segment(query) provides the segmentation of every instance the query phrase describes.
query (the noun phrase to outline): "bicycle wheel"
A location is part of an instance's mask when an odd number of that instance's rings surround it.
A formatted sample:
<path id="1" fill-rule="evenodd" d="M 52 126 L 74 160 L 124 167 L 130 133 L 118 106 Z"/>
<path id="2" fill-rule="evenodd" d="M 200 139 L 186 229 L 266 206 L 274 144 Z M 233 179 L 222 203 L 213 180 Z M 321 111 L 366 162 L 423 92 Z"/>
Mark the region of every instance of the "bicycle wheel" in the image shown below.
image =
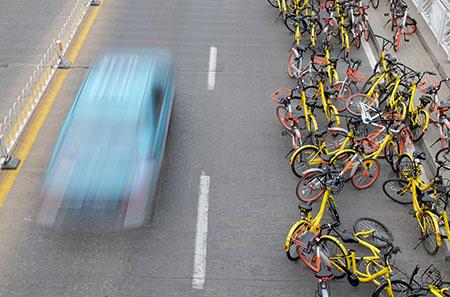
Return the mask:
<path id="1" fill-rule="evenodd" d="M 359 93 L 351 96 L 347 99 L 346 106 L 347 111 L 351 113 L 352 115 L 359 116 L 361 115 L 361 103 L 372 107 L 376 105 L 376 100 L 375 100 L 371 97 L 365 94 Z"/>
<path id="2" fill-rule="evenodd" d="M 293 49 L 291 49 L 289 54 L 288 57 L 287 73 L 290 78 L 299 78 L 300 75 L 302 71 L 302 69 L 300 69 L 300 61 L 297 57 Z"/>
<path id="3" fill-rule="evenodd" d="M 338 152 L 341 148 L 344 149 L 349 147 L 353 144 L 349 141 L 346 145 L 346 147 L 341 147 L 343 146 L 348 134 L 345 130 L 342 129 L 330 128 L 327 132 L 321 139 L 322 143 L 325 143 L 326 147 L 326 150 L 331 154 Z"/>
<path id="4" fill-rule="evenodd" d="M 276 0 L 267 0 L 269 4 L 273 7 L 277 8 L 279 7 L 278 5 L 278 1 Z"/>
<path id="5" fill-rule="evenodd" d="M 365 159 L 357 165 L 355 173 L 351 176 L 351 182 L 354 187 L 358 189 L 365 189 L 373 185 L 378 178 L 380 173 L 381 168 L 380 163 L 375 159 L 369 158 Z"/>
<path id="6" fill-rule="evenodd" d="M 315 146 L 309 146 L 305 146 L 297 150 L 293 155 L 291 159 L 291 168 L 293 172 L 297 177 L 301 178 L 303 174 L 303 171 L 307 170 L 307 169 L 315 167 L 322 162 L 323 162 L 320 157 L 318 153 L 319 152 L 319 148 Z"/>
<path id="7" fill-rule="evenodd" d="M 321 259 L 323 264 L 332 272 L 335 279 L 340 279 L 346 276 L 345 272 L 343 268 L 347 268 L 350 266 L 348 257 L 347 256 L 347 252 L 339 242 L 338 240 L 332 237 L 328 236 L 322 236 L 318 243 L 320 250 Z"/>
<path id="8" fill-rule="evenodd" d="M 430 213 L 424 211 L 423 216 L 423 221 L 424 229 L 425 229 L 422 235 L 424 240 L 422 242 L 425 249 L 430 255 L 432 255 L 436 254 L 439 248 L 438 244 L 437 235 L 438 229 L 437 231 L 432 217 L 431 217 Z"/>
<path id="9" fill-rule="evenodd" d="M 400 179 L 389 179 L 391 180 L 386 180 L 383 184 L 383 192 L 392 200 L 398 203 L 403 204 L 411 204 L 412 202 L 412 195 L 410 189 L 409 191 L 410 184 L 408 181 Z"/>
<path id="10" fill-rule="evenodd" d="M 429 116 L 427 111 L 423 109 L 419 109 L 412 119 L 412 126 L 410 127 L 413 137 L 413 142 L 416 142 L 421 139 L 427 130 L 428 129 L 429 121 Z"/>
<path id="11" fill-rule="evenodd" d="M 396 138 L 392 138 L 392 142 L 387 143 L 384 149 L 385 157 L 386 161 L 390 164 L 391 168 L 394 172 L 397 172 L 397 165 L 401 154 L 400 147 L 398 140 Z"/>
<path id="12" fill-rule="evenodd" d="M 339 128 L 341 126 L 340 121 L 339 113 L 334 105 L 330 104 L 329 106 L 328 104 L 328 112 L 329 116 L 328 123 L 328 127 L 335 127 Z"/>
<path id="13" fill-rule="evenodd" d="M 322 170 L 319 169 L 305 173 L 298 183 L 296 187 L 296 195 L 299 200 L 303 202 L 308 203 L 312 202 L 316 200 L 323 195 L 325 188 L 322 181 L 324 178 Z"/>
<path id="14" fill-rule="evenodd" d="M 417 22 L 416 20 L 412 18 L 408 15 L 406 19 L 406 23 L 404 29 L 404 34 L 406 35 L 410 35 L 416 32 L 417 28 Z"/>
<path id="15" fill-rule="evenodd" d="M 290 122 L 289 124 L 288 116 L 288 112 L 287 108 L 283 105 L 282 106 L 281 104 L 276 107 L 276 115 L 278 120 L 281 124 L 286 130 L 291 131 Z"/>
<path id="16" fill-rule="evenodd" d="M 352 93 L 351 89 L 348 84 L 344 84 L 343 82 L 338 82 L 334 84 L 333 83 L 332 88 L 339 91 L 338 95 L 334 102 L 335 107 L 336 107 L 338 112 L 343 112 L 346 108 L 346 102 L 348 98 L 352 95 Z"/>
<path id="17" fill-rule="evenodd" d="M 355 151 L 351 149 L 347 149 L 349 150 L 344 150 L 339 152 L 330 160 L 329 164 L 333 166 L 336 170 L 341 171 L 343 170 L 346 165 L 350 163 L 355 153 Z M 344 181 L 350 177 L 351 176 L 346 176 L 346 174 L 343 175 L 343 179 Z M 351 170 L 346 171 L 350 173 Z"/>
<path id="18" fill-rule="evenodd" d="M 406 281 L 398 280 L 393 280 L 390 282 L 391 288 L 389 288 L 389 282 L 386 282 L 382 284 L 378 287 L 377 288 L 372 295 L 372 297 L 393 297 L 391 296 L 400 297 L 410 297 L 413 292 L 413 288 Z"/>
<path id="19" fill-rule="evenodd" d="M 365 41 L 369 41 L 369 23 L 367 19 L 366 18 L 361 22 L 362 26 L 362 29 L 363 37 Z"/>
<path id="20" fill-rule="evenodd" d="M 379 4 L 379 0 L 370 0 L 370 4 L 371 3 L 373 8 L 376 9 L 378 8 Z"/>
<path id="21" fill-rule="evenodd" d="M 400 157 L 397 164 L 397 177 L 400 179 L 408 179 L 408 177 L 412 177 L 414 173 L 415 163 L 412 157 L 409 153 L 405 153 L 400 156 Z"/>
<path id="22" fill-rule="evenodd" d="M 428 108 L 428 112 L 430 120 L 430 122 L 434 123 L 434 124 L 438 123 L 438 116 L 436 104 L 433 100 L 433 102 L 431 102 Z"/>
<path id="23" fill-rule="evenodd" d="M 306 32 L 307 26 L 306 22 L 302 19 L 299 19 L 297 15 L 294 14 L 289 16 L 284 20 L 285 25 L 287 28 L 291 33 L 295 33 L 297 22 L 300 27 L 300 32 L 302 35 Z"/>
<path id="24" fill-rule="evenodd" d="M 393 242 L 393 236 L 391 231 L 382 223 L 375 219 L 366 217 L 358 218 L 353 225 L 353 229 L 354 233 L 362 232 L 367 231 L 373 230 L 373 232 L 367 237 L 364 236 L 364 241 L 368 242 L 375 246 L 379 248 L 383 248 L 388 246 L 388 243 L 385 241 Z"/>
<path id="25" fill-rule="evenodd" d="M 296 227 L 291 236 L 291 238 L 289 242 L 289 246 L 286 251 L 286 255 L 289 260 L 292 261 L 296 261 L 300 258 L 298 254 L 297 253 L 297 245 L 295 244 L 295 240 L 297 240 L 307 232 L 309 228 L 309 224 L 305 221 L 304 221 Z"/>
<path id="26" fill-rule="evenodd" d="M 401 41 L 401 29 L 402 28 L 398 27 L 395 35 L 394 36 L 394 45 L 393 47 L 395 52 L 397 52 L 399 50 Z"/>
<path id="27" fill-rule="evenodd" d="M 436 153 L 435 160 L 444 163 L 443 167 L 448 170 L 450 170 L 450 147 L 446 148 L 444 148 L 440 150 Z"/>

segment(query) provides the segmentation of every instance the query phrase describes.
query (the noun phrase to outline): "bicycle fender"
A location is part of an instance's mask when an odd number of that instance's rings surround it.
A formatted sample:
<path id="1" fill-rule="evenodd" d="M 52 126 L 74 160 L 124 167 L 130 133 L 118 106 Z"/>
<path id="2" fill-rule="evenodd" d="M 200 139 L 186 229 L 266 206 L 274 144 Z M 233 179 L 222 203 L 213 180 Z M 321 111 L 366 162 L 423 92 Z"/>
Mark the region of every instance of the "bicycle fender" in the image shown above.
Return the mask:
<path id="1" fill-rule="evenodd" d="M 302 146 L 295 150 L 290 159 L 290 164 L 292 164 L 293 163 L 295 158 L 299 152 L 301 150 L 305 148 L 313 148 L 319 150 L 319 148 L 317 146 L 313 145 L 306 145 Z"/>
<path id="2" fill-rule="evenodd" d="M 328 128 L 328 131 L 333 132 L 342 132 L 347 134 L 347 136 L 349 132 L 345 129 L 340 127 L 332 127 Z"/>
<path id="3" fill-rule="evenodd" d="M 305 175 L 312 172 L 318 172 L 323 173 L 324 171 L 323 169 L 319 168 L 311 168 L 306 170 L 302 173 Z"/>
<path id="4" fill-rule="evenodd" d="M 351 149 L 343 149 L 336 153 L 330 161 L 330 163 L 334 163 L 333 162 L 336 158 L 338 156 L 344 153 L 350 153 L 355 154 L 356 152 L 355 150 Z"/>
<path id="5" fill-rule="evenodd" d="M 437 231 L 436 235 L 437 241 L 437 245 L 439 248 L 442 244 L 442 234 L 437 221 L 436 216 L 432 211 L 428 210 L 424 212 L 427 213 L 432 218 L 434 226 Z"/>
<path id="6" fill-rule="evenodd" d="M 303 224 L 303 223 L 308 221 L 302 219 L 298 221 L 291 227 L 286 239 L 284 249 L 286 251 L 288 251 L 290 246 L 290 243 L 292 235 L 299 225 Z"/>

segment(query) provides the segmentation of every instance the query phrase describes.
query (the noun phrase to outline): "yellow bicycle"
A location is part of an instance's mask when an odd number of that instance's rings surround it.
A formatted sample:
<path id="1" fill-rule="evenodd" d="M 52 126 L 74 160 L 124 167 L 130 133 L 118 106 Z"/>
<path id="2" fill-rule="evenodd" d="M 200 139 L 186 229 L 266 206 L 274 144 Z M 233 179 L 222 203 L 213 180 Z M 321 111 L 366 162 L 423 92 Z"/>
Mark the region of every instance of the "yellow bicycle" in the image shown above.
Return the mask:
<path id="1" fill-rule="evenodd" d="M 419 244 L 423 244 L 426 251 L 431 255 L 436 254 L 439 249 L 442 245 L 442 239 L 447 238 L 450 233 L 450 229 L 446 210 L 449 200 L 449 191 L 448 186 L 444 186 L 444 183 L 439 171 L 446 166 L 443 162 L 437 161 L 438 165 L 438 169 L 434 178 L 429 182 L 422 181 L 421 177 L 422 169 L 421 160 L 425 160 L 425 156 L 423 152 L 416 152 L 412 155 L 408 153 L 403 153 L 398 162 L 398 173 L 401 178 L 395 179 L 389 179 L 383 183 L 383 191 L 389 198 L 396 202 L 403 204 L 413 204 L 413 213 L 417 220 L 421 232 L 421 236 Z"/>

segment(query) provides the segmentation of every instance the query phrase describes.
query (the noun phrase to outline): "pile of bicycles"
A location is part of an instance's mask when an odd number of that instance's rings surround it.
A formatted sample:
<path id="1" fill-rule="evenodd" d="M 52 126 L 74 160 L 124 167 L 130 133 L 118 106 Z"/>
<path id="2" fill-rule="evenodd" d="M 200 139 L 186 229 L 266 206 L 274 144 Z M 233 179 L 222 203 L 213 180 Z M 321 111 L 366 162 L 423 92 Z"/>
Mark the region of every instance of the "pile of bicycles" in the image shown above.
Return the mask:
<path id="1" fill-rule="evenodd" d="M 341 224 L 334 196 L 338 194 L 348 181 L 360 191 L 371 187 L 379 177 L 381 169 L 380 161 L 384 159 L 398 176 L 383 183 L 383 190 L 389 198 L 401 204 L 413 204 L 413 214 L 417 219 L 421 235 L 420 243 L 428 253 L 435 254 L 442 244 L 442 240 L 450 231 L 446 211 L 450 195 L 450 184 L 440 175 L 443 170 L 450 170 L 449 121 L 445 113 L 450 107 L 450 101 L 441 101 L 437 96 L 443 81 L 425 81 L 423 77 L 435 75 L 430 72 L 418 72 L 399 61 L 387 51 L 396 46 L 394 42 L 381 36 L 375 36 L 382 41 L 382 48 L 372 74 L 367 78 L 358 71 L 362 61 L 350 58 L 350 45 L 360 46 L 362 37 L 366 39 L 368 20 L 365 6 L 359 1 L 267 0 L 277 10 L 295 39 L 288 56 L 287 75 L 295 81 L 295 87 L 277 89 L 272 95 L 277 118 L 283 129 L 283 134 L 291 137 L 292 148 L 287 155 L 293 174 L 299 178 L 295 191 L 299 201 L 300 219 L 291 227 L 284 246 L 287 258 L 292 261 L 300 260 L 315 273 L 315 277 L 319 280 L 316 296 L 330 296 L 329 279 L 346 278 L 351 285 L 356 286 L 360 283 L 373 282 L 376 286 L 373 296 L 424 296 L 429 293 L 438 296 L 450 296 L 450 286 L 439 277 L 436 267 L 428 267 L 421 276 L 434 275 L 432 281 L 422 282 L 416 280 L 418 267 L 409 278 L 394 265 L 395 255 L 401 250 L 394 243 L 392 234 L 386 226 L 377 220 L 366 217 L 355 220 L 352 231 L 338 229 Z M 422 138 L 428 129 L 430 122 L 440 125 L 442 148 L 436 156 L 438 170 L 432 182 L 421 181 L 423 153 L 408 154 L 407 148 Z M 356 245 L 369 251 L 369 255 L 359 255 L 351 245 Z M 320 204 L 317 213 L 313 216 L 313 204 L 316 200 Z M 417 90 L 423 94 L 415 101 Z M 335 49 L 334 37 L 340 45 Z"/>

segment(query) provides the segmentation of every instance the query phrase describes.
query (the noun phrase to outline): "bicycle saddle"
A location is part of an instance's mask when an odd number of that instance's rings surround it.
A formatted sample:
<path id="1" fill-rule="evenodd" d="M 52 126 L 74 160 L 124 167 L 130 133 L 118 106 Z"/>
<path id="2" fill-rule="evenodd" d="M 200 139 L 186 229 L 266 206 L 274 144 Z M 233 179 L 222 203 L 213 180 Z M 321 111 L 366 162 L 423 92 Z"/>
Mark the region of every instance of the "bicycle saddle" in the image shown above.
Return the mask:
<path id="1" fill-rule="evenodd" d="M 298 205 L 298 209 L 303 212 L 311 212 L 312 210 L 312 209 L 311 205 L 304 203 Z"/>
<path id="2" fill-rule="evenodd" d="M 398 60 L 396 58 L 391 55 L 392 54 L 387 53 L 385 56 L 385 60 L 390 63 L 394 63 Z"/>
<path id="3" fill-rule="evenodd" d="M 426 156 L 424 152 L 420 151 L 415 151 L 413 154 L 413 156 L 415 159 L 424 160 L 426 159 Z"/>
<path id="4" fill-rule="evenodd" d="M 358 243 L 358 241 L 355 237 L 350 231 L 346 230 L 344 230 L 341 236 L 343 242 L 346 243 Z"/>

